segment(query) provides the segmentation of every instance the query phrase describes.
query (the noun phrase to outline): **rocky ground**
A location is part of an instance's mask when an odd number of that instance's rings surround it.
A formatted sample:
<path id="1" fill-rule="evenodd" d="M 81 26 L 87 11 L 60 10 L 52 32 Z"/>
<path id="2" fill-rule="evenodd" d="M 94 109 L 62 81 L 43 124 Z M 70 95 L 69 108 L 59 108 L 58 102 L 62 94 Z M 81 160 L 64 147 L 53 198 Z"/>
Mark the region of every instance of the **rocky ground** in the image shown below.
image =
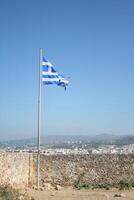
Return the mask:
<path id="1" fill-rule="evenodd" d="M 113 189 L 109 190 L 99 190 L 101 189 L 95 190 L 83 190 L 65 189 L 66 188 L 59 190 L 43 190 L 45 191 L 30 190 L 28 191 L 29 195 L 33 197 L 36 200 L 134 200 L 134 190 L 127 190 L 121 191 Z"/>

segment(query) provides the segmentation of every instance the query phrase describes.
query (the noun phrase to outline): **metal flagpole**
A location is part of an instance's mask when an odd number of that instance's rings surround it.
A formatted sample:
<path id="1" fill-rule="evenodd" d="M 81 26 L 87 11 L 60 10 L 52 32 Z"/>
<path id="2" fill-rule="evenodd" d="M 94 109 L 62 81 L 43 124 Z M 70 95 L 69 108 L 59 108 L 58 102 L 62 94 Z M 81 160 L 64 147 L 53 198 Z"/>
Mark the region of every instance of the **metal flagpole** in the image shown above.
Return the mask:
<path id="1" fill-rule="evenodd" d="M 44 49 L 40 48 L 39 53 L 39 81 L 38 96 L 38 130 L 37 145 L 37 187 L 39 190 L 40 182 L 40 140 L 41 124 L 41 98 L 42 94 L 41 96 L 42 90 L 42 62 L 43 50 Z"/>

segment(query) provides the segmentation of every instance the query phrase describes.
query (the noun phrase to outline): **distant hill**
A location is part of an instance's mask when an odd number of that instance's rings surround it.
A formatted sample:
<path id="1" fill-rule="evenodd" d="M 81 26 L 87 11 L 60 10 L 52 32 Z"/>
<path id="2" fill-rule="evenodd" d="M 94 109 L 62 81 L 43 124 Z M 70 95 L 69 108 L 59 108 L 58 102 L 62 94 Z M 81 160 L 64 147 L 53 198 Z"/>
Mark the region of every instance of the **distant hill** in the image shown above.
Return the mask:
<path id="1" fill-rule="evenodd" d="M 109 134 L 103 133 L 105 134 L 100 134 L 95 136 L 91 138 L 91 142 L 95 143 L 110 144 L 114 144 L 117 140 L 121 138 L 122 136 L 115 135 Z"/>
<path id="2" fill-rule="evenodd" d="M 92 136 L 93 137 L 86 135 L 82 136 L 77 135 L 71 136 L 60 136 L 62 135 L 52 136 L 53 135 L 49 136 L 41 137 L 41 144 L 46 145 L 52 145 L 63 144 L 63 147 L 65 143 L 73 142 L 78 143 L 76 142 L 80 143 L 79 142 L 98 145 L 106 144 L 119 145 L 125 145 L 134 144 L 134 135 L 121 135 L 103 134 L 98 134 L 100 135 Z M 7 146 L 11 147 L 15 146 L 19 146 L 23 147 L 27 145 L 29 146 L 33 146 L 37 144 L 37 138 L 29 138 L 29 139 L 11 140 L 5 141 L 1 141 L 0 144 L 1 147 L 7 147 Z"/>
<path id="3" fill-rule="evenodd" d="M 117 135 L 105 134 L 102 134 L 94 136 L 91 140 L 91 143 L 104 144 L 120 145 L 125 145 L 134 144 L 134 135 L 124 135 L 126 136 L 122 135 Z"/>
<path id="4" fill-rule="evenodd" d="M 125 145 L 134 144 L 134 135 L 129 135 L 127 136 L 122 137 L 119 139 L 117 139 L 115 143 L 118 145 Z"/>
<path id="5" fill-rule="evenodd" d="M 60 135 L 52 135 L 48 136 L 49 135 L 41 137 L 41 143 L 43 144 L 47 144 L 62 143 L 66 141 L 86 141 L 90 142 L 91 140 L 91 136 L 86 136 L 72 135 L 74 136 L 66 135 L 68 136 Z M 0 141 L 0 144 L 4 144 L 2 143 L 9 144 L 15 144 L 17 143 L 18 145 L 29 144 L 37 144 L 37 138 L 28 138 L 24 139 L 10 140 L 4 141 Z"/>

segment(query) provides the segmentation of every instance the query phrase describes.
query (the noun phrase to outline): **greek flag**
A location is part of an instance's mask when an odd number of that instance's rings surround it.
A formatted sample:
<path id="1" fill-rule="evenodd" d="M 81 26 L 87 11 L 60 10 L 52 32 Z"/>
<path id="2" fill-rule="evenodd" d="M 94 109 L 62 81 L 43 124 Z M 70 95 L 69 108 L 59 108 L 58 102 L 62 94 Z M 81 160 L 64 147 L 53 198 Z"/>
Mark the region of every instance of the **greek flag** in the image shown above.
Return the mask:
<path id="1" fill-rule="evenodd" d="M 68 80 L 64 78 L 64 76 L 60 74 L 54 69 L 52 64 L 43 57 L 42 66 L 42 80 L 43 84 L 49 85 L 50 84 L 56 84 L 56 85 L 64 87 L 66 91 L 66 86 L 67 86 L 69 82 Z"/>

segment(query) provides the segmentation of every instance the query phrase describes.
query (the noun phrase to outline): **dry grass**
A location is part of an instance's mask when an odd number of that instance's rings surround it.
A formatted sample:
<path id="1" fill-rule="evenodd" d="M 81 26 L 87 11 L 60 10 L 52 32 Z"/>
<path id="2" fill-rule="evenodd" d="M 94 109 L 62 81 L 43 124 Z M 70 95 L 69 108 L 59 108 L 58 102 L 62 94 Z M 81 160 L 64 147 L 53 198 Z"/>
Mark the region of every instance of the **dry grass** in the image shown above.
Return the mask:
<path id="1" fill-rule="evenodd" d="M 22 193 L 18 190 L 12 188 L 8 186 L 3 186 L 5 187 L 0 187 L 0 200 L 29 200 L 32 198 L 27 198 L 29 197 L 25 194 L 23 193 L 25 192 Z"/>

